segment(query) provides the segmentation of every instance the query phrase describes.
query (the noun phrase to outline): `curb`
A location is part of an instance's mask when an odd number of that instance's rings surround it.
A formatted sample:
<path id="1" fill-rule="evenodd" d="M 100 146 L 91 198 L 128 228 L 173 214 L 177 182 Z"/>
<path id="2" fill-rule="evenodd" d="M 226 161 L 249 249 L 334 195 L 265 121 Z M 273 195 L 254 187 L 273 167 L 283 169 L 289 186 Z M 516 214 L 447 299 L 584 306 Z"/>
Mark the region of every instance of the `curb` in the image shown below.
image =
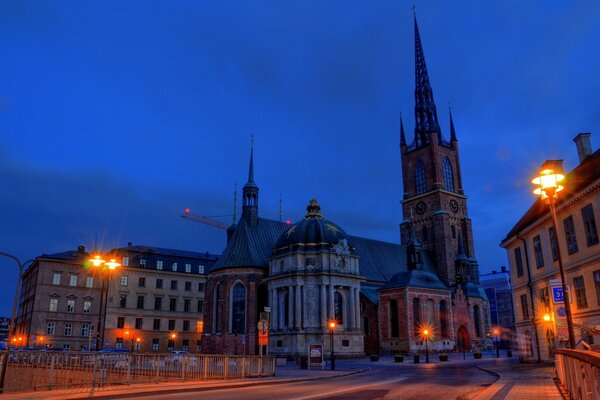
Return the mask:
<path id="1" fill-rule="evenodd" d="M 319 380 L 331 379 L 349 376 L 365 372 L 369 368 L 364 368 L 362 369 L 348 372 L 343 374 L 332 376 L 328 376 L 305 378 L 293 378 L 277 380 L 248 382 L 236 384 L 205 387 L 195 387 L 176 389 L 167 389 L 161 390 L 159 389 L 151 391 L 144 391 L 124 393 L 120 393 L 93 395 L 86 397 L 88 398 L 101 399 L 111 399 L 137 397 L 139 396 L 150 395 L 172 394 L 207 391 L 242 388 L 256 386 L 283 384 Z M 63 400 L 79 400 L 84 397 L 64 397 Z"/>
<path id="2" fill-rule="evenodd" d="M 475 369 L 476 368 L 491 375 L 496 377 L 496 378 L 491 384 L 478 394 L 471 400 L 474 400 L 480 398 L 486 394 L 501 378 L 502 380 L 502 375 L 499 373 L 479 366 L 475 366 Z"/>

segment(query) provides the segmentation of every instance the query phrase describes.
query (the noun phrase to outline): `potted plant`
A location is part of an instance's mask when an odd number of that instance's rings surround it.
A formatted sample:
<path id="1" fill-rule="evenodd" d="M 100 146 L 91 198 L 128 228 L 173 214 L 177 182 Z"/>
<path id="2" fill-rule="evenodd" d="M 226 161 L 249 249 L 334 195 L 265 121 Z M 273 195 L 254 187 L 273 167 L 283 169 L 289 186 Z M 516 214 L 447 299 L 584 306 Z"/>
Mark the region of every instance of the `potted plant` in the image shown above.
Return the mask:
<path id="1" fill-rule="evenodd" d="M 370 357 L 370 361 L 374 362 L 379 361 L 379 354 L 371 354 Z"/>
<path id="2" fill-rule="evenodd" d="M 446 353 L 440 353 L 439 356 L 439 361 L 448 361 L 448 354 Z"/>
<path id="3" fill-rule="evenodd" d="M 479 350 L 475 350 L 473 354 L 475 359 L 480 359 L 482 358 L 482 354 Z"/>
<path id="4" fill-rule="evenodd" d="M 404 355 L 399 354 L 394 356 L 394 361 L 397 363 L 402 363 L 404 360 Z"/>

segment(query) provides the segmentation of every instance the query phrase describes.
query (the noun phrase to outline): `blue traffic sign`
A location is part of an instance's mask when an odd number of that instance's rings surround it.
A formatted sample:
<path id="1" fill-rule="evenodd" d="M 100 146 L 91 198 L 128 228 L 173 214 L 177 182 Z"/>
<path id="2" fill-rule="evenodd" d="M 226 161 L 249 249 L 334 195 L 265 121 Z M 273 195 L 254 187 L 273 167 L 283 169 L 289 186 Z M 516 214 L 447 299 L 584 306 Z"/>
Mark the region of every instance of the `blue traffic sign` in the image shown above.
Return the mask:
<path id="1" fill-rule="evenodd" d="M 552 287 L 553 297 L 553 302 L 556 303 L 564 303 L 564 296 L 563 289 L 559 287 L 554 287 L 553 289 Z"/>

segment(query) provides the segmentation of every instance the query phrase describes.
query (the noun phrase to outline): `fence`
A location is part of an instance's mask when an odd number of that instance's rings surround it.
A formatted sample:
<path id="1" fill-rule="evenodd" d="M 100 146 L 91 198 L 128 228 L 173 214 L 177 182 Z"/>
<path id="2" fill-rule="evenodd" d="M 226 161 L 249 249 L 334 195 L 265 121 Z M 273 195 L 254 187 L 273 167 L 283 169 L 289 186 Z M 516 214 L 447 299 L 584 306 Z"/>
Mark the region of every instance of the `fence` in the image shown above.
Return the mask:
<path id="1" fill-rule="evenodd" d="M 562 349 L 564 350 L 556 350 L 556 369 L 559 383 L 562 389 L 566 391 L 570 399 L 581 400 L 595 400 L 600 399 L 600 353 L 588 351 Z"/>
<path id="2" fill-rule="evenodd" d="M 97 387 L 112 385 L 152 382 L 205 380 L 212 379 L 234 379 L 273 376 L 275 372 L 275 361 L 274 357 L 176 354 L 150 354 L 62 352 L 22 351 L 17 352 L 9 351 L 0 353 L 0 392 L 31 390 L 49 390 L 74 386 Z"/>

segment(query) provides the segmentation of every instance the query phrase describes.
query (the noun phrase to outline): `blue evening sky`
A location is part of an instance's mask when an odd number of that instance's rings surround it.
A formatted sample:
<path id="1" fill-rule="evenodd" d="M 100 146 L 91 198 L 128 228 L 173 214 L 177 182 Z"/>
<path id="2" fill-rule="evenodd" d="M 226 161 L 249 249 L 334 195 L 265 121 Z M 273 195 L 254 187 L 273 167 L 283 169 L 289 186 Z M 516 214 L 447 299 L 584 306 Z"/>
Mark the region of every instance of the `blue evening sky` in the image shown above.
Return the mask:
<path id="1" fill-rule="evenodd" d="M 240 188 L 246 182 L 251 131 L 255 132 L 255 172 L 260 191 L 260 216 L 277 219 L 282 194 L 284 219 L 300 220 L 310 197 L 317 196 L 324 215 L 354 234 L 398 243 L 402 192 L 398 129 L 399 108 L 411 140 L 414 123 L 414 44 L 411 2 L 285 1 L 31 1 L 7 0 L 0 2 L 0 250 L 24 259 L 98 243 L 104 250 L 132 243 L 220 253 L 225 245 L 225 232 L 178 218 L 185 206 L 202 215 L 232 215 L 234 183 Z M 479 1 L 417 1 L 417 16 L 443 134 L 449 136 L 447 105 L 451 102 L 459 143 L 464 184 L 475 235 L 475 251 L 483 273 L 507 264 L 505 253 L 497 244 L 533 201 L 529 180 L 544 159 L 563 158 L 568 171 L 577 165 L 574 135 L 590 130 L 595 150 L 600 132 L 600 51 L 600 3 L 595 1 Z M 16 265 L 1 257 L 0 315 L 9 315 L 16 281 Z"/>

